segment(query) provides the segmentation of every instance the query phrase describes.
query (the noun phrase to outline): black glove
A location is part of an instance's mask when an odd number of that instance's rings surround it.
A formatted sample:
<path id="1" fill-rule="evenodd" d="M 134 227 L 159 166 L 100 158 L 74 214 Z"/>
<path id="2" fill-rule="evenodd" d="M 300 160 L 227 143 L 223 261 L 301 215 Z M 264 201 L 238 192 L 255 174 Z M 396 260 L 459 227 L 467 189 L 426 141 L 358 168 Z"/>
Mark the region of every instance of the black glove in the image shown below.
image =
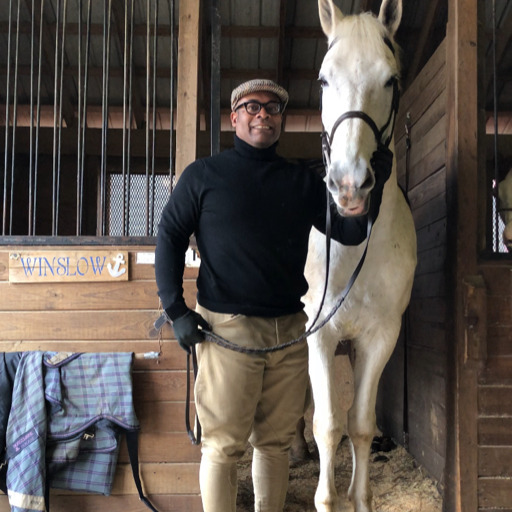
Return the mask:
<path id="1" fill-rule="evenodd" d="M 199 328 L 210 330 L 210 327 L 206 320 L 199 314 L 189 309 L 184 315 L 174 320 L 172 324 L 174 332 L 180 346 L 189 354 L 192 346 L 204 340 L 204 335 Z"/>
<path id="2" fill-rule="evenodd" d="M 380 144 L 377 149 L 373 154 L 370 162 L 373 168 L 376 182 L 371 194 L 369 214 L 374 223 L 377 218 L 380 208 L 382 197 L 383 189 L 386 182 L 389 178 L 392 170 L 393 158 L 393 153 L 385 146 Z"/>

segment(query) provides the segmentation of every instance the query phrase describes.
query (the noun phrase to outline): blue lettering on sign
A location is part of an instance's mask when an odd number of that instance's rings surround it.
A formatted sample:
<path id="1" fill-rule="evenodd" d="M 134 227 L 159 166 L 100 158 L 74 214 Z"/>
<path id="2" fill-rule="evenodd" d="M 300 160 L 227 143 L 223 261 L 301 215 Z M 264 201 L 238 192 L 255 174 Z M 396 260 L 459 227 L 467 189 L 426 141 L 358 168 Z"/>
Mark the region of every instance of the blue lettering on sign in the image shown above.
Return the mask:
<path id="1" fill-rule="evenodd" d="M 23 271 L 26 277 L 49 277 L 53 276 L 64 277 L 69 277 L 84 276 L 92 274 L 96 276 L 101 276 L 106 271 L 107 263 L 107 256 L 103 255 L 85 256 L 80 256 L 75 262 L 73 257 L 63 255 L 50 257 L 40 256 L 21 256 L 20 258 Z M 119 270 L 119 263 L 114 269 Z M 117 275 L 110 273 L 114 277 L 119 277 Z M 125 272 L 123 270 L 119 275 Z"/>
<path id="2" fill-rule="evenodd" d="M 93 257 L 90 257 L 91 263 L 93 270 L 94 274 L 101 274 L 105 265 L 106 258 L 104 255 L 103 260 L 101 263 L 101 258 L 100 256 L 96 256 L 96 261 L 95 263 Z"/>
<path id="3" fill-rule="evenodd" d="M 52 276 L 55 275 L 54 269 L 46 257 L 40 257 L 40 274 L 38 275 L 42 276 L 42 269 L 44 269 L 44 275 L 46 278 L 47 273 L 46 271 L 48 268 L 52 275 Z M 43 259 L 44 261 L 44 267 L 43 264 Z"/>
<path id="4" fill-rule="evenodd" d="M 87 259 L 84 257 L 80 257 L 77 261 L 77 272 L 79 275 L 83 276 L 88 273 L 89 265 Z M 80 268 L 80 262 L 83 260 L 85 262 L 85 266 L 82 266 L 82 271 Z"/>
<path id="5" fill-rule="evenodd" d="M 21 261 L 24 272 L 26 276 L 28 275 L 32 276 L 36 266 L 36 258 L 33 258 L 33 259 L 29 257 L 25 259 L 25 258 L 21 257 Z"/>

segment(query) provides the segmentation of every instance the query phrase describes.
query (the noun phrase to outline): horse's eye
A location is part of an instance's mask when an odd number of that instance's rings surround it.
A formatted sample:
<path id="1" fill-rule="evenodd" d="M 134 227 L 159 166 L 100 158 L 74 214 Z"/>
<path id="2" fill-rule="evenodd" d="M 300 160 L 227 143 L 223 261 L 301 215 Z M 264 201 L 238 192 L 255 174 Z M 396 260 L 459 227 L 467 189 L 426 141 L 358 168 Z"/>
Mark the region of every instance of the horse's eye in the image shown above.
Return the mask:
<path id="1" fill-rule="evenodd" d="M 319 76 L 318 81 L 319 81 L 322 88 L 328 86 L 328 82 L 327 81 L 323 76 Z"/>
<path id="2" fill-rule="evenodd" d="M 385 87 L 389 87 L 393 86 L 396 80 L 397 80 L 396 76 L 392 76 L 385 84 Z"/>

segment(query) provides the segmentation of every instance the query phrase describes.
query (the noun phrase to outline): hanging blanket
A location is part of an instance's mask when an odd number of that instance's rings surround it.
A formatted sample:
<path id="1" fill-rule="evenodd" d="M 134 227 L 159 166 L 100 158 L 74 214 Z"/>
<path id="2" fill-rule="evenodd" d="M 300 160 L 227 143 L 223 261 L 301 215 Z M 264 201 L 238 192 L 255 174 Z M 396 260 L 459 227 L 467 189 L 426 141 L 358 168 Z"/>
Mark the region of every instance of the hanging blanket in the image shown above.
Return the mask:
<path id="1" fill-rule="evenodd" d="M 106 494 L 110 494 L 119 448 L 120 429 L 135 431 L 140 427 L 133 408 L 131 375 L 132 353 L 112 353 L 78 354 L 47 352 L 24 352 L 20 360 L 14 384 L 11 410 L 7 431 L 7 456 L 8 462 L 7 481 L 8 495 L 12 512 L 45 511 L 45 492 L 49 486 L 53 487 Z"/>

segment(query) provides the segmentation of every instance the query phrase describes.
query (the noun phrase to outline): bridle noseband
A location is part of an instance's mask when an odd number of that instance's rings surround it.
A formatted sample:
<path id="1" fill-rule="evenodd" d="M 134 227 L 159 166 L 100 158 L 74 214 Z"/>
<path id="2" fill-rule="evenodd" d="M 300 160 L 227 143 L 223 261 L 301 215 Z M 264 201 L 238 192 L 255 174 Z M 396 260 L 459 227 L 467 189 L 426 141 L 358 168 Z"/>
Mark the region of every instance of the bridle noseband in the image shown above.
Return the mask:
<path id="1" fill-rule="evenodd" d="M 399 106 L 399 98 L 400 94 L 398 86 L 398 79 L 393 79 L 393 96 L 390 108 L 390 112 L 387 121 L 380 130 L 374 121 L 369 115 L 362 111 L 348 111 L 339 116 L 332 128 L 330 134 L 324 130 L 321 134 L 322 146 L 322 154 L 327 173 L 330 164 L 331 146 L 336 131 L 343 121 L 357 118 L 362 120 L 370 127 L 374 134 L 378 146 L 383 145 L 388 148 L 393 135 L 396 118 Z M 384 141 L 384 135 L 390 125 L 392 130 Z"/>

